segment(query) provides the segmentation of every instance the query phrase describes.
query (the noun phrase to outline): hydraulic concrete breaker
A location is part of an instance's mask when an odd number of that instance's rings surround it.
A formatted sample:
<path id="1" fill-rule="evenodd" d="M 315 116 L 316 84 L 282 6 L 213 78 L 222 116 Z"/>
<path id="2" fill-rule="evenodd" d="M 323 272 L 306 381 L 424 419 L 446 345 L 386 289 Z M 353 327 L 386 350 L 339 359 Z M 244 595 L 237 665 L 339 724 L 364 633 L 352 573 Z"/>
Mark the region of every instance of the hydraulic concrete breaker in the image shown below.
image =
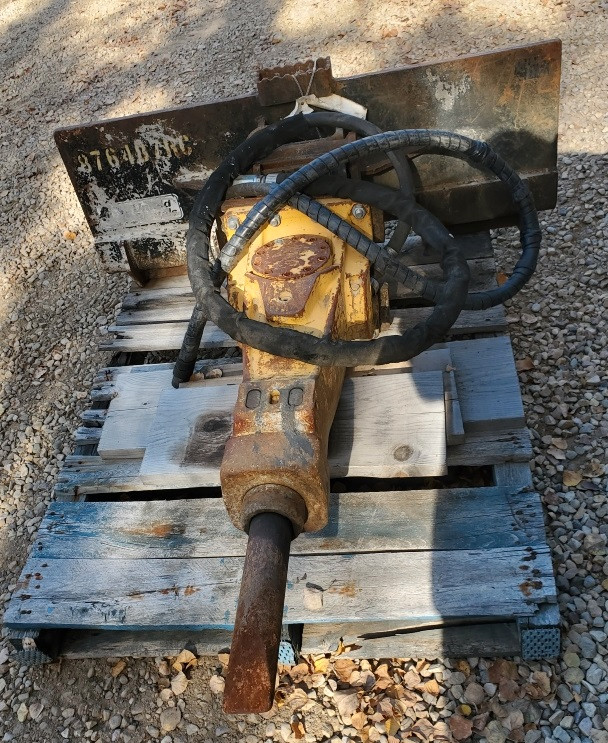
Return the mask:
<path id="1" fill-rule="evenodd" d="M 221 483 L 226 508 L 234 524 L 249 534 L 223 707 L 231 713 L 268 711 L 273 701 L 290 541 L 303 530 L 315 531 L 327 524 L 329 481 L 327 454 L 328 439 L 346 368 L 358 364 L 384 364 L 408 360 L 444 337 L 462 309 L 482 310 L 509 299 L 526 283 L 535 268 L 541 235 L 534 203 L 527 185 L 488 144 L 449 132 L 405 129 L 382 133 L 373 124 L 340 113 L 322 112 L 290 117 L 253 133 L 210 176 L 194 205 L 188 236 L 188 271 L 197 303 L 174 372 L 174 386 L 190 378 L 207 318 L 243 345 L 244 374 L 233 416 L 233 433 L 226 446 L 221 467 Z M 522 252 L 510 278 L 498 289 L 468 294 L 468 266 L 449 230 L 415 199 L 408 152 L 441 154 L 462 159 L 493 173 L 508 188 L 519 215 Z M 413 288 L 436 306 L 427 320 L 402 333 L 373 337 L 377 327 L 373 287 L 381 281 L 397 282 Z M 271 185 L 262 176 L 236 180 L 279 146 L 294 141 L 314 141 L 315 134 L 342 128 L 364 137 L 327 151 L 290 174 L 277 174 Z M 442 256 L 443 281 L 426 280 L 400 261 L 400 249 L 411 228 Z M 390 157 L 400 182 L 397 190 L 356 178 L 356 163 L 378 155 Z M 373 241 L 373 209 L 387 210 L 400 222 L 389 245 Z M 225 242 L 217 259 L 210 256 L 210 227 L 215 219 Z M 218 291 L 226 279 L 227 300 Z M 244 196 L 264 197 L 255 203 Z"/>

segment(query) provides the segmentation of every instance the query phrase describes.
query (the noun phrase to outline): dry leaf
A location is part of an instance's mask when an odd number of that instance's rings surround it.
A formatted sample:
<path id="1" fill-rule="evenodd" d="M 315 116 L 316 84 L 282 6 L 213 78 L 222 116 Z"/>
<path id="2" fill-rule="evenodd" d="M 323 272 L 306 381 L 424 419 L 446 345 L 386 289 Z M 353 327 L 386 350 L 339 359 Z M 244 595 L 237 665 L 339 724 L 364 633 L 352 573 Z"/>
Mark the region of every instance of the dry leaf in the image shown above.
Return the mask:
<path id="1" fill-rule="evenodd" d="M 390 686 L 392 686 L 394 682 L 389 678 L 379 678 L 376 682 L 372 688 L 377 691 L 381 691 L 385 690 Z"/>
<path id="2" fill-rule="evenodd" d="M 532 673 L 531 678 L 531 682 L 539 686 L 543 692 L 547 695 L 550 693 L 551 689 L 550 677 L 546 672 L 540 671 L 536 671 Z"/>
<path id="3" fill-rule="evenodd" d="M 290 695 L 285 699 L 285 703 L 294 711 L 303 707 L 310 701 L 309 698 L 304 690 L 300 688 L 294 688 Z"/>
<path id="4" fill-rule="evenodd" d="M 348 724 L 347 717 L 349 721 L 351 716 L 356 712 L 359 703 L 356 690 L 351 689 L 340 691 L 336 691 L 334 694 L 334 700 L 340 716 L 345 723 Z"/>
<path id="5" fill-rule="evenodd" d="M 221 676 L 215 674 L 211 676 L 209 684 L 211 692 L 215 694 L 220 694 L 224 692 L 225 683 L 225 679 Z"/>
<path id="6" fill-rule="evenodd" d="M 519 697 L 519 684 L 515 681 L 511 679 L 504 679 L 500 681 L 498 691 L 500 699 L 507 702 L 513 701 Z"/>
<path id="7" fill-rule="evenodd" d="M 126 667 L 126 662 L 123 660 L 119 660 L 111 669 L 111 675 L 115 678 L 119 676 Z"/>
<path id="8" fill-rule="evenodd" d="M 293 732 L 295 739 L 299 739 L 303 738 L 305 734 L 305 730 L 303 724 L 299 721 L 290 723 L 291 728 Z"/>
<path id="9" fill-rule="evenodd" d="M 158 672 L 160 676 L 164 676 L 165 677 L 170 675 L 171 674 L 171 670 L 169 664 L 166 660 L 162 660 L 164 661 L 161 661 L 158 667 Z"/>
<path id="10" fill-rule="evenodd" d="M 366 715 L 361 711 L 357 711 L 351 716 L 351 720 L 350 725 L 360 732 L 366 726 L 367 719 Z"/>
<path id="11" fill-rule="evenodd" d="M 330 663 L 330 659 L 325 657 L 321 657 L 314 660 L 314 671 L 317 673 L 323 673 L 327 672 Z"/>
<path id="12" fill-rule="evenodd" d="M 376 708 L 377 712 L 379 712 L 386 718 L 392 717 L 394 713 L 393 707 L 390 700 L 387 698 L 382 698 L 378 703 Z"/>
<path id="13" fill-rule="evenodd" d="M 347 683 L 353 671 L 357 670 L 357 665 L 352 659 L 339 659 L 334 662 L 333 669 L 335 674 L 341 682 Z"/>
<path id="14" fill-rule="evenodd" d="M 367 690 L 371 689 L 375 683 L 375 676 L 371 671 L 367 670 L 360 671 L 356 670 L 350 675 L 348 682 L 351 687 L 365 688 Z"/>
<path id="15" fill-rule="evenodd" d="M 174 671 L 179 672 L 181 672 L 183 668 L 183 665 L 180 663 L 176 661 L 174 661 L 171 667 Z"/>
<path id="16" fill-rule="evenodd" d="M 435 679 L 431 679 L 426 681 L 423 686 L 425 691 L 437 697 L 440 693 L 440 688 L 438 683 Z"/>
<path id="17" fill-rule="evenodd" d="M 384 663 L 377 667 L 374 671 L 376 678 L 387 678 L 390 680 L 392 680 L 388 672 L 388 664 Z"/>
<path id="18" fill-rule="evenodd" d="M 414 707 L 417 703 L 421 701 L 421 697 L 413 692 L 408 690 L 404 690 L 404 692 L 395 702 L 395 707 L 403 714 L 405 714 L 408 708 Z"/>
<path id="19" fill-rule="evenodd" d="M 227 667 L 227 666 L 229 662 L 229 653 L 218 653 L 218 659 L 222 666 Z"/>
<path id="20" fill-rule="evenodd" d="M 450 730 L 455 740 L 465 740 L 469 738 L 472 733 L 473 726 L 471 721 L 457 714 L 453 714 L 449 719 L 449 724 Z"/>
<path id="21" fill-rule="evenodd" d="M 454 664 L 455 669 L 461 672 L 468 677 L 471 673 L 471 669 L 470 665 L 466 659 L 458 659 Z"/>
<path id="22" fill-rule="evenodd" d="M 183 672 L 179 672 L 171 681 L 171 689 L 176 696 L 182 694 L 186 689 L 188 685 L 188 680 Z"/>
<path id="23" fill-rule="evenodd" d="M 392 38 L 397 36 L 398 34 L 398 29 L 394 28 L 390 28 L 392 29 L 387 29 L 383 30 L 381 36 L 383 39 L 386 38 Z"/>
<path id="24" fill-rule="evenodd" d="M 392 718 L 385 721 L 385 726 L 387 735 L 391 736 L 395 734 L 399 730 L 400 726 L 399 722 L 396 718 Z"/>
<path id="25" fill-rule="evenodd" d="M 487 725 L 490 716 L 490 712 L 485 712 L 477 715 L 472 718 L 473 729 L 479 731 L 484 730 Z"/>
<path id="26" fill-rule="evenodd" d="M 403 677 L 402 681 L 405 686 L 412 689 L 418 687 L 421 683 L 421 678 L 414 670 L 409 670 Z"/>
<path id="27" fill-rule="evenodd" d="M 308 664 L 303 662 L 289 668 L 287 672 L 290 677 L 294 683 L 299 683 L 310 674 L 310 670 Z"/>
<path id="28" fill-rule="evenodd" d="M 175 662 L 183 664 L 189 664 L 193 661 L 196 661 L 196 657 L 191 651 L 184 649 L 180 653 L 177 657 Z"/>
<path id="29" fill-rule="evenodd" d="M 496 279 L 499 286 L 501 286 L 506 283 L 509 277 L 504 273 L 499 271 L 496 275 Z"/>
<path id="30" fill-rule="evenodd" d="M 536 365 L 530 356 L 517 360 L 515 364 L 517 371 L 527 371 L 533 369 Z"/>
<path id="31" fill-rule="evenodd" d="M 64 232 L 64 238 L 68 240 L 73 241 L 77 238 L 77 233 L 71 230 L 68 230 Z"/>
<path id="32" fill-rule="evenodd" d="M 564 470 L 562 478 L 563 484 L 568 487 L 576 487 L 583 479 L 582 473 L 575 471 Z"/>
<path id="33" fill-rule="evenodd" d="M 502 680 L 506 678 L 514 680 L 518 678 L 517 667 L 514 662 L 503 659 L 498 659 L 489 666 L 488 675 L 490 682 L 498 685 Z"/>

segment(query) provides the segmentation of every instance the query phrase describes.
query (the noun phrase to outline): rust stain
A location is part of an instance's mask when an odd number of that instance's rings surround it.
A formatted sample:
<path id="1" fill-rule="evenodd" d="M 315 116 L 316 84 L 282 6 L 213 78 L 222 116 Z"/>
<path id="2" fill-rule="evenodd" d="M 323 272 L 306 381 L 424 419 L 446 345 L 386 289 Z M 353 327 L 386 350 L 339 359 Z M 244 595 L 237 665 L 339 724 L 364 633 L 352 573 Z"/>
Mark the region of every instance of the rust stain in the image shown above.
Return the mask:
<path id="1" fill-rule="evenodd" d="M 184 590 L 184 595 L 186 596 L 190 596 L 199 591 L 200 591 L 200 589 L 196 587 L 191 585 L 187 585 Z"/>
<path id="2" fill-rule="evenodd" d="M 130 598 L 135 599 L 141 599 L 143 598 L 143 594 L 142 593 L 137 591 L 134 591 L 127 594 Z"/>
<path id="3" fill-rule="evenodd" d="M 166 537 L 185 533 L 185 527 L 181 525 L 170 524 L 166 523 L 156 523 L 137 528 L 126 528 L 120 529 L 123 533 L 135 536 L 151 536 L 161 538 L 166 538 Z"/>
<path id="4" fill-rule="evenodd" d="M 543 585 L 541 580 L 527 580 L 518 585 L 522 593 L 527 597 L 531 596 L 533 590 L 537 590 L 541 589 Z"/>
<path id="5" fill-rule="evenodd" d="M 32 573 L 29 573 L 24 576 L 23 580 L 18 581 L 18 582 L 15 589 L 17 591 L 22 590 L 28 588 L 32 577 Z"/>
<path id="6" fill-rule="evenodd" d="M 342 585 L 328 588 L 329 593 L 334 593 L 351 598 L 355 597 L 358 590 L 354 581 L 348 581 Z"/>
<path id="7" fill-rule="evenodd" d="M 176 596 L 179 596 L 180 590 L 181 589 L 177 586 L 172 586 L 174 587 L 170 587 L 163 589 L 159 589 L 159 591 L 158 592 L 164 595 L 168 595 L 172 593 Z"/>

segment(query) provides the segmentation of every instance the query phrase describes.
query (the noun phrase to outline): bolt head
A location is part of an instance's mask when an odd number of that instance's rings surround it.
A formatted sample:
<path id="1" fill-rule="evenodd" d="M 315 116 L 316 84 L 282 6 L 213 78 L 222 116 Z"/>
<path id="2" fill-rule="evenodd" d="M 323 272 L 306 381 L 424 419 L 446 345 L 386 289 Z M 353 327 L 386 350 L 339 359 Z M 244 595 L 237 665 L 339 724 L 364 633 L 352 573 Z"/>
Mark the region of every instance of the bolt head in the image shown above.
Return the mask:
<path id="1" fill-rule="evenodd" d="M 366 207 L 360 204 L 356 204 L 352 207 L 351 211 L 351 215 L 357 219 L 361 219 L 365 217 L 367 213 Z"/>
<path id="2" fill-rule="evenodd" d="M 270 220 L 269 223 L 272 227 L 276 227 L 280 225 L 281 223 L 281 217 L 277 214 L 278 215 L 274 215 Z"/>
<path id="3" fill-rule="evenodd" d="M 238 217 L 237 217 L 233 215 L 228 217 L 227 222 L 227 227 L 232 230 L 236 230 L 239 226 L 240 223 Z"/>

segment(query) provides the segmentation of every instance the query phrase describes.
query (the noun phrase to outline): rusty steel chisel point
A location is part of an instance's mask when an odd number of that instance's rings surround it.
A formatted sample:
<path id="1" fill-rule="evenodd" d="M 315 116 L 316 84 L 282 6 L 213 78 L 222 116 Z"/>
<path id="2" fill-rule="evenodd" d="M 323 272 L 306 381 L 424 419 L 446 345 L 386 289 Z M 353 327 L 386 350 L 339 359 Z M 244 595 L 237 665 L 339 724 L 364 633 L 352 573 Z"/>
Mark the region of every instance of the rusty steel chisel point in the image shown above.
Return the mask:
<path id="1" fill-rule="evenodd" d="M 290 520 L 276 513 L 267 512 L 254 516 L 250 523 L 248 544 L 244 565 L 227 674 L 223 707 L 225 712 L 235 714 L 261 713 L 270 710 L 273 705 L 283 613 L 290 545 L 293 535 L 293 529 Z"/>

